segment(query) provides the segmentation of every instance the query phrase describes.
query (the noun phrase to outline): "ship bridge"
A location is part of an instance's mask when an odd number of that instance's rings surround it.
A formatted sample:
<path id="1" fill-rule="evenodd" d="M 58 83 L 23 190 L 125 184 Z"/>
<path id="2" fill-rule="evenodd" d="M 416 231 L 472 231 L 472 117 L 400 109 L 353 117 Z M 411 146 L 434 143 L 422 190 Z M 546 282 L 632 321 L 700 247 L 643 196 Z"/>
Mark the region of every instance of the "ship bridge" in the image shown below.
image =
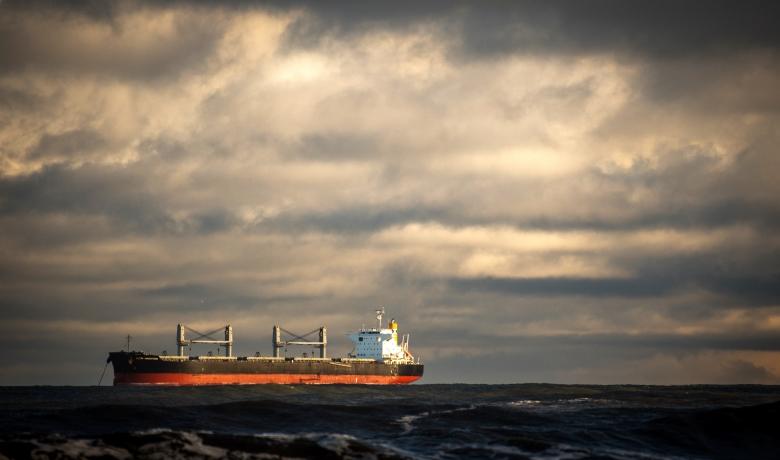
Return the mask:
<path id="1" fill-rule="evenodd" d="M 382 318 L 385 312 L 382 308 L 381 310 L 376 310 L 378 327 L 369 329 L 363 328 L 359 331 L 347 335 L 353 343 L 355 347 L 349 357 L 365 359 L 373 359 L 377 361 L 406 362 L 413 362 L 414 358 L 409 351 L 409 334 L 401 336 L 399 341 L 398 324 L 394 319 L 390 320 L 387 328 L 382 328 Z"/>

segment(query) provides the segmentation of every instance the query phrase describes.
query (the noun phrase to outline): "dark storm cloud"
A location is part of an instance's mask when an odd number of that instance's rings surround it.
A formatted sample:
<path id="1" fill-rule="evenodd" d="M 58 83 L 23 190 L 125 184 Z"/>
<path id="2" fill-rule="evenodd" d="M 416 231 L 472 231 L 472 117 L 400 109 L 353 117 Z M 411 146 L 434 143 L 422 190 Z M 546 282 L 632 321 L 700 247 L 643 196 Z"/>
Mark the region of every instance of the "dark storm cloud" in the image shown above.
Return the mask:
<path id="1" fill-rule="evenodd" d="M 780 207 L 772 203 L 755 203 L 736 197 L 732 199 L 684 206 L 680 205 L 675 209 L 657 209 L 631 215 L 613 216 L 531 216 L 506 219 L 503 223 L 523 228 L 530 228 L 550 230 L 593 230 L 610 231 L 673 228 L 685 229 L 726 227 L 739 224 L 754 225 L 759 228 L 769 231 L 780 228 Z M 494 222 L 501 222 L 500 218 L 495 220 L 485 219 Z M 473 219 L 473 223 L 478 223 L 480 219 Z"/>
<path id="2" fill-rule="evenodd" d="M 697 349 L 771 351 L 780 351 L 780 334 L 749 330 L 741 333 L 735 332 L 720 334 L 645 334 L 639 335 L 617 334 L 597 334 L 590 336 L 577 336 L 561 337 L 560 343 L 582 346 L 594 345 L 606 347 L 625 347 L 642 348 L 653 350 L 671 349 L 676 350 L 693 350 Z M 557 341 L 549 337 L 548 342 Z"/>
<path id="3" fill-rule="evenodd" d="M 596 383 L 611 383 L 615 382 L 664 384 L 709 382 L 728 383 L 779 383 L 780 377 L 764 367 L 738 358 L 724 358 L 710 355 L 714 350 L 726 352 L 737 350 L 744 352 L 774 353 L 778 351 L 779 334 L 749 330 L 724 334 L 560 334 L 549 336 L 520 336 L 497 337 L 491 334 L 477 334 L 469 330 L 457 331 L 457 335 L 443 334 L 434 329 L 416 337 L 416 344 L 428 350 L 445 350 L 451 347 L 467 350 L 479 348 L 488 342 L 493 350 L 473 357 L 465 352 L 430 360 L 426 367 L 440 382 L 514 382 L 522 375 L 522 381 Z"/>
<path id="4" fill-rule="evenodd" d="M 380 152 L 381 148 L 376 135 L 364 135 L 348 133 L 310 133 L 302 136 L 298 144 L 293 149 L 293 155 L 298 158 L 329 161 L 333 161 L 371 158 Z"/>
<path id="5" fill-rule="evenodd" d="M 43 214 L 30 212 L 25 214 L 17 213 L 0 217 L 0 225 L 3 229 L 3 237 L 18 250 L 49 250 L 59 247 L 77 245 L 88 241 L 93 243 L 107 240 L 116 236 L 119 232 L 100 217 L 88 218 L 81 216 L 70 216 L 66 218 L 61 214 Z"/>
<path id="6" fill-rule="evenodd" d="M 436 20 L 444 24 L 445 33 L 453 37 L 451 44 L 466 58 L 477 58 L 516 53 L 618 53 L 658 57 L 677 57 L 734 51 L 747 48 L 776 48 L 780 43 L 780 33 L 775 26 L 780 14 L 780 8 L 772 2 L 752 1 L 737 5 L 729 1 L 697 2 L 663 1 L 658 2 L 602 0 L 589 2 L 551 1 L 483 2 L 479 4 L 464 2 L 410 2 L 401 4 L 380 2 L 301 2 L 313 14 L 302 18 L 290 28 L 288 38 L 291 44 L 309 46 L 331 36 L 347 37 L 377 29 L 406 29 L 418 24 Z"/>
<path id="7" fill-rule="evenodd" d="M 425 338 L 420 338 L 426 346 L 457 347 L 478 347 L 480 343 L 490 343 L 499 348 L 510 347 L 536 349 L 555 346 L 586 350 L 593 347 L 604 349 L 634 349 L 652 353 L 662 351 L 736 350 L 751 351 L 780 351 L 780 335 L 776 332 L 768 332 L 749 329 L 742 331 L 735 331 L 724 333 L 706 333 L 690 334 L 656 333 L 629 334 L 619 333 L 557 334 L 541 336 L 526 336 L 521 334 L 498 337 L 486 334 L 480 334 L 467 330 L 457 331 L 457 334 L 445 334 L 432 330 L 426 331 Z"/>
<path id="8" fill-rule="evenodd" d="M 663 1 L 659 2 L 602 0 L 591 2 L 551 1 L 490 2 L 477 4 L 465 2 L 411 2 L 402 6 L 381 3 L 345 2 L 339 4 L 303 3 L 311 14 L 302 16 L 287 29 L 287 47 L 315 47 L 334 37 L 346 40 L 377 30 L 403 31 L 433 23 L 448 47 L 450 58 L 458 62 L 504 57 L 510 55 L 615 55 L 634 61 L 642 70 L 637 79 L 644 98 L 656 101 L 679 101 L 683 99 L 706 110 L 777 110 L 777 68 L 780 33 L 775 25 L 780 18 L 780 6 L 772 2 L 752 1 L 738 5 L 728 1 L 700 2 Z M 750 53 L 766 53 L 751 61 Z M 733 56 L 732 62 L 722 61 L 723 56 Z M 765 91 L 754 91 L 759 84 Z"/>
<path id="9" fill-rule="evenodd" d="M 596 184 L 598 188 L 578 194 L 585 200 L 599 200 L 602 206 L 622 210 L 609 216 L 558 215 L 541 217 L 533 216 L 517 220 L 516 225 L 550 229 L 585 229 L 610 230 L 652 228 L 715 228 L 743 224 L 770 231 L 780 228 L 780 207 L 777 202 L 750 192 L 774 188 L 774 180 L 765 173 L 780 166 L 774 148 L 760 144 L 766 141 L 759 138 L 759 145 L 752 146 L 735 157 L 732 164 L 725 166 L 719 157 L 696 146 L 662 152 L 661 158 L 653 162 L 639 159 L 630 168 L 607 172 L 594 168 L 581 178 L 582 182 Z M 655 204 L 633 203 L 630 199 L 636 192 L 651 192 Z"/>
<path id="10" fill-rule="evenodd" d="M 41 317 L 50 321 L 80 319 L 88 318 L 92 321 L 113 321 L 132 320 L 139 314 L 154 314 L 160 306 L 141 305 L 116 293 L 98 292 L 91 292 L 86 289 L 81 289 L 78 295 L 59 289 L 50 288 L 46 293 L 42 293 L 37 289 L 24 290 L 20 289 L 5 294 L 4 298 L 0 303 L 0 307 L 8 319 L 40 321 Z M 45 279 L 44 273 L 35 273 L 36 279 Z M 2 281 L 6 283 L 16 281 L 3 276 Z M 89 281 L 88 278 L 80 278 L 81 281 Z"/>
<path id="11" fill-rule="evenodd" d="M 170 26 L 152 23 L 146 34 L 136 34 L 132 24 L 124 24 L 118 19 L 125 15 L 148 13 L 150 19 L 160 14 L 161 10 L 142 8 L 130 2 L 10 2 L 0 3 L 0 68 L 0 75 L 17 73 L 21 71 L 50 73 L 59 76 L 89 74 L 106 75 L 114 78 L 146 80 L 162 78 L 177 78 L 184 70 L 203 69 L 225 30 L 225 25 L 216 15 L 207 21 L 201 15 L 180 15 L 173 19 Z M 135 20 L 143 23 L 143 17 Z"/>
<path id="12" fill-rule="evenodd" d="M 737 4 L 723 0 L 704 2 L 666 0 L 657 2 L 602 0 L 588 2 L 552 1 L 494 1 L 481 3 L 436 1 L 413 2 L 347 1 L 333 2 L 300 1 L 286 2 L 215 2 L 207 1 L 173 2 L 175 8 L 203 8 L 221 10 L 267 9 L 271 11 L 287 11 L 299 9 L 309 12 L 291 25 L 287 32 L 288 45 L 312 46 L 334 36 L 346 39 L 375 30 L 401 31 L 436 22 L 451 39 L 449 44 L 465 57 L 476 58 L 513 53 L 620 53 L 643 56 L 673 58 L 695 55 L 729 53 L 746 49 L 776 49 L 780 44 L 780 36 L 776 24 L 780 16 L 780 7 L 775 3 L 756 0 Z M 13 10 L 31 11 L 55 9 L 65 13 L 80 14 L 95 21 L 111 22 L 124 12 L 144 8 L 152 10 L 170 7 L 156 2 L 38 2 L 4 2 Z M 180 45 L 149 59 L 156 63 L 165 64 L 165 57 L 181 59 L 182 51 L 195 48 L 211 39 L 196 39 L 184 31 Z M 18 48 L 7 49 L 6 63 L 15 61 L 17 65 L 35 57 L 42 50 Z M 147 67 L 135 65 L 126 68 Z"/>
<path id="13" fill-rule="evenodd" d="M 194 283 L 165 285 L 155 288 L 133 289 L 113 289 L 93 286 L 107 283 L 119 276 L 126 280 L 148 278 L 153 274 L 166 278 L 165 270 L 143 269 L 129 266 L 103 270 L 99 274 L 94 267 L 85 267 L 81 270 L 71 267 L 60 267 L 54 269 L 43 267 L 21 267 L 22 272 L 8 273 L 5 265 L 0 265 L 0 282 L 14 287 L 4 288 L 4 296 L 0 303 L 0 311 L 4 312 L 6 320 L 39 320 L 44 317 L 49 321 L 63 321 L 112 322 L 135 321 L 140 317 L 152 317 L 169 312 L 177 312 L 181 315 L 188 314 L 194 317 L 217 314 L 238 319 L 250 313 L 256 315 L 271 308 L 293 308 L 313 300 L 313 296 L 299 295 L 276 295 L 270 292 L 271 285 L 240 286 L 227 283 L 223 280 L 209 284 Z M 47 281 L 46 292 L 42 292 L 36 287 L 29 287 L 30 280 Z"/>
<path id="14" fill-rule="evenodd" d="M 577 182 L 573 184 L 568 176 L 561 179 L 515 179 L 503 183 L 497 178 L 493 183 L 500 188 L 524 189 L 569 190 L 583 203 L 599 203 L 597 207 L 586 207 L 576 212 L 527 212 L 514 214 L 491 207 L 492 195 L 482 195 L 476 186 L 483 187 L 482 181 L 471 185 L 467 176 L 451 193 L 447 203 L 428 203 L 424 194 L 416 201 L 405 203 L 362 204 L 358 201 L 334 209 L 284 213 L 258 223 L 259 229 L 312 230 L 344 234 L 363 233 L 415 222 L 435 222 L 454 227 L 481 225 L 506 225 L 522 229 L 615 231 L 670 228 L 687 229 L 705 228 L 709 229 L 746 225 L 767 233 L 780 229 L 780 205 L 774 200 L 752 195 L 751 191 L 774 188 L 775 181 L 769 172 L 780 167 L 778 157 L 770 146 L 761 145 L 742 152 L 726 168 L 720 158 L 696 146 L 664 152 L 658 161 L 639 160 L 629 168 L 606 172 L 598 168 L 592 168 L 579 174 Z M 356 140 L 330 137 L 305 143 L 320 158 L 339 157 L 356 150 L 369 142 L 360 137 Z M 654 197 L 649 203 L 633 202 L 630 197 L 645 190 Z M 390 189 L 398 186 L 401 180 L 397 174 L 389 176 L 381 186 Z M 602 209 L 614 211 L 609 213 L 594 212 Z"/>
<path id="15" fill-rule="evenodd" d="M 546 213 L 530 212 L 514 215 L 491 209 L 488 203 L 480 204 L 483 199 L 474 193 L 471 203 L 465 198 L 459 199 L 456 193 L 469 193 L 469 183 L 463 183 L 448 203 L 363 204 L 352 203 L 334 209 L 284 213 L 268 218 L 257 224 L 257 228 L 290 231 L 318 231 L 341 234 L 373 232 L 395 226 L 418 222 L 433 222 L 454 227 L 494 225 L 504 225 L 522 229 L 537 229 L 557 231 L 584 230 L 615 231 L 676 228 L 680 229 L 721 228 L 737 225 L 748 225 L 761 231 L 772 232 L 780 227 L 780 206 L 774 202 L 747 196 L 735 182 L 752 175 L 755 181 L 764 181 L 753 172 L 762 171 L 763 160 L 753 164 L 745 164 L 739 158 L 737 164 L 723 172 L 715 170 L 717 160 L 692 158 L 674 166 L 646 167 L 639 165 L 628 171 L 606 174 L 598 170 L 592 170 L 580 176 L 581 183 L 599 184 L 597 189 L 577 191 L 578 200 L 585 202 L 599 202 L 601 208 L 616 210 L 611 214 L 589 213 Z M 663 204 L 649 206 L 630 202 L 628 198 L 638 190 L 650 190 L 657 195 L 657 202 Z M 547 180 L 543 184 L 548 190 L 569 187 L 568 177 L 558 182 Z M 543 185 L 531 182 L 526 186 L 532 189 Z M 396 185 L 391 182 L 386 185 L 390 189 Z"/>
<path id="16" fill-rule="evenodd" d="M 735 360 L 723 364 L 723 370 L 730 382 L 747 384 L 755 382 L 774 384 L 780 380 L 780 376 L 774 374 L 763 366 L 759 366 L 751 362 L 744 360 Z"/>
<path id="17" fill-rule="evenodd" d="M 145 188 L 145 181 L 143 175 L 123 169 L 95 165 L 76 168 L 55 165 L 27 175 L 0 178 L 0 213 L 5 215 L 33 213 L 56 213 L 94 215 L 103 215 L 115 220 L 132 229 L 148 231 L 163 229 L 172 225 L 170 217 L 158 206 L 155 198 Z"/>
<path id="18" fill-rule="evenodd" d="M 610 232 L 615 231 L 676 228 L 685 229 L 726 227 L 738 224 L 754 225 L 769 231 L 780 227 L 780 208 L 770 204 L 754 204 L 735 200 L 731 202 L 707 203 L 699 206 L 672 211 L 648 212 L 641 215 L 620 217 L 591 216 L 586 217 L 556 216 L 552 217 L 491 215 L 487 212 L 459 212 L 453 207 L 447 206 L 411 205 L 398 208 L 362 205 L 346 207 L 327 211 L 312 211 L 304 213 L 289 213 L 267 218 L 253 226 L 258 230 L 292 231 L 315 231 L 338 234 L 363 234 L 412 223 L 436 223 L 454 227 L 492 225 L 504 225 L 522 229 L 535 229 L 555 231 L 594 230 Z"/>
<path id="19" fill-rule="evenodd" d="M 368 234 L 387 228 L 412 222 L 445 222 L 450 214 L 449 210 L 441 208 L 430 208 L 423 206 L 413 206 L 398 208 L 363 205 L 327 211 L 313 211 L 305 213 L 290 213 L 266 219 L 256 224 L 255 229 L 259 231 L 268 230 L 291 232 L 303 232 L 314 231 L 346 235 Z"/>
<path id="20" fill-rule="evenodd" d="M 616 279 L 600 278 L 596 279 L 580 278 L 503 278 L 487 277 L 485 278 L 462 278 L 449 280 L 449 285 L 458 290 L 465 291 L 484 291 L 504 293 L 513 295 L 579 296 L 610 297 L 648 297 L 661 296 L 671 293 L 677 286 L 676 281 L 659 279 L 651 280 L 645 278 L 639 279 Z"/>
<path id="21" fill-rule="evenodd" d="M 698 257 L 695 264 L 683 257 L 678 258 L 668 257 L 659 264 L 659 260 L 637 261 L 629 267 L 640 272 L 640 276 L 632 278 L 579 278 L 569 277 L 513 278 L 482 277 L 476 278 L 456 278 L 448 280 L 448 285 L 457 291 L 466 292 L 488 292 L 514 296 L 545 297 L 567 297 L 662 298 L 669 295 L 689 291 L 703 290 L 719 296 L 719 300 L 711 300 L 709 306 L 727 308 L 735 305 L 761 307 L 771 307 L 780 304 L 780 273 L 776 268 L 780 262 L 780 253 L 764 257 L 774 263 L 766 267 L 767 271 L 762 271 L 756 266 L 733 270 L 729 273 L 717 266 L 729 263 L 729 259 L 717 253 L 708 258 Z M 757 251 L 747 257 L 761 258 Z M 654 267 L 648 270 L 648 266 L 655 263 Z"/>
<path id="22" fill-rule="evenodd" d="M 774 270 L 767 273 L 761 273 L 749 275 L 745 274 L 740 274 L 733 276 L 723 276 L 707 278 L 700 281 L 701 287 L 709 291 L 737 301 L 742 305 L 759 306 L 774 306 L 780 304 L 780 273 Z M 780 263 L 780 255 L 775 254 L 774 260 Z"/>
<path id="23" fill-rule="evenodd" d="M 695 254 L 676 254 L 632 256 L 628 254 L 620 254 L 615 258 L 627 267 L 632 267 L 638 274 L 638 279 L 649 280 L 665 280 L 679 289 L 702 289 L 720 297 L 720 301 L 711 301 L 712 306 L 728 307 L 735 303 L 757 307 L 778 305 L 780 300 L 780 253 L 775 249 L 767 249 L 763 240 L 757 238 L 746 245 L 727 241 L 720 246 L 708 251 L 702 251 Z"/>
<path id="24" fill-rule="evenodd" d="M 722 59 L 717 56 L 697 55 L 682 59 L 673 59 L 653 61 L 642 66 L 642 72 L 637 77 L 637 85 L 641 90 L 645 99 L 666 105 L 674 105 L 685 104 L 688 110 L 699 110 L 705 116 L 717 113 L 726 114 L 748 113 L 755 114 L 777 114 L 780 95 L 773 89 L 777 87 L 780 70 L 780 59 L 777 46 L 764 50 L 740 50 L 728 59 Z"/>
<path id="25" fill-rule="evenodd" d="M 226 210 L 217 208 L 218 209 L 210 209 L 195 213 L 190 217 L 190 221 L 193 231 L 202 234 L 210 234 L 229 230 L 236 227 L 239 222 L 234 214 Z"/>
<path id="26" fill-rule="evenodd" d="M 152 235 L 157 234 L 210 234 L 238 228 L 238 219 L 233 213 L 223 208 L 204 207 L 177 218 L 173 215 L 177 208 L 159 199 L 161 183 L 155 187 L 155 179 L 147 174 L 143 168 L 119 168 L 89 164 L 76 168 L 59 165 L 53 165 L 28 175 L 0 178 L 0 216 L 23 216 L 68 215 L 105 218 L 111 223 L 111 228 L 103 228 L 101 232 L 87 232 L 81 236 L 85 242 L 91 235 L 101 238 L 107 233 Z M 78 132 L 43 139 L 30 154 L 35 157 L 76 153 L 83 156 L 85 151 L 102 145 L 101 138 Z M 46 230 L 41 228 L 39 244 L 46 246 L 51 243 Z M 20 228 L 19 237 L 32 244 L 34 235 Z M 44 219 L 37 222 L 44 226 L 49 225 Z M 60 228 L 67 234 L 70 228 Z M 36 221 L 27 222 L 34 227 Z M 63 237 L 63 242 L 72 240 Z M 68 225 L 79 225 L 74 221 Z"/>
<path id="27" fill-rule="evenodd" d="M 673 57 L 756 47 L 774 48 L 780 44 L 780 34 L 772 24 L 780 12 L 777 6 L 757 1 L 738 5 L 725 1 L 703 3 L 670 1 L 654 2 L 606 0 L 591 2 L 521 2 L 515 11 L 508 14 L 502 10 L 475 9 L 466 17 L 464 48 L 474 55 L 516 51 L 545 52 L 565 51 L 577 54 L 592 52 L 621 52 L 659 57 Z"/>
<path id="28" fill-rule="evenodd" d="M 182 284 L 180 285 L 169 285 L 158 288 L 141 290 L 141 294 L 145 296 L 160 298 L 187 298 L 191 301 L 220 296 L 223 295 L 220 288 L 201 284 Z"/>
<path id="29" fill-rule="evenodd" d="M 542 347 L 530 347 L 509 352 L 493 352 L 477 357 L 462 356 L 438 358 L 434 363 L 426 364 L 426 371 L 436 375 L 434 383 L 476 382 L 485 383 L 514 383 L 518 381 L 517 375 L 522 375 L 523 382 L 612 384 L 617 381 L 629 384 L 698 384 L 705 381 L 714 384 L 778 384 L 780 377 L 764 367 L 740 359 L 717 362 L 705 355 L 682 352 L 678 355 L 659 365 L 654 361 L 659 359 L 651 354 L 611 347 L 597 348 L 562 346 L 552 344 Z M 582 363 L 593 359 L 594 354 L 598 354 L 600 369 L 582 369 Z M 549 356 L 544 359 L 538 359 L 542 355 Z"/>
<path id="30" fill-rule="evenodd" d="M 122 8 L 130 6 L 133 3 L 121 0 L 110 1 L 90 0 L 73 0 L 69 1 L 45 0 L 4 0 L 3 6 L 12 10 L 28 13 L 45 10 L 50 11 L 57 11 L 60 15 L 71 14 L 76 14 L 85 16 L 93 20 L 109 22 L 113 21 Z"/>
<path id="31" fill-rule="evenodd" d="M 218 308 L 219 309 L 251 309 L 256 310 L 266 308 L 271 304 L 287 304 L 311 300 L 306 296 L 275 296 L 256 292 L 251 294 L 235 287 L 228 287 L 221 283 L 209 284 L 188 283 L 184 284 L 172 284 L 150 289 L 141 289 L 136 292 L 139 296 L 159 305 L 166 305 L 166 307 L 177 306 L 181 308 L 197 310 Z"/>
<path id="32" fill-rule="evenodd" d="M 778 146 L 778 7 L 771 3 L 597 1 L 593 2 L 149 2 L 14 2 L 0 1 L 0 290 L 0 310 L 17 340 L 48 326 L 46 353 L 13 339 L 1 343 L 29 361 L 74 359 L 78 347 L 117 348 L 124 333 L 147 337 L 154 350 L 171 346 L 175 322 L 192 316 L 204 322 L 263 317 L 293 323 L 307 314 L 335 329 L 356 327 L 375 304 L 387 305 L 413 335 L 413 345 L 425 350 L 432 379 L 519 380 L 529 368 L 540 379 L 673 383 L 692 362 L 698 366 L 684 382 L 777 382 L 776 366 L 763 367 L 778 356 L 777 315 L 780 298 Z M 0 367 L 0 382 L 52 383 L 55 377 L 9 367 Z M 68 383 L 86 383 L 82 375 L 67 374 Z M 86 330 L 96 341 L 72 337 Z"/>
<path id="33" fill-rule="evenodd" d="M 12 88 L 7 88 L 1 85 L 0 86 L 0 110 L 9 113 L 21 113 L 30 112 L 38 108 L 44 99 L 41 97 L 33 93 Z"/>
<path id="34" fill-rule="evenodd" d="M 228 288 L 223 283 L 207 284 L 185 283 L 187 284 L 171 284 L 155 288 L 138 290 L 137 294 L 150 300 L 168 304 L 177 304 L 184 308 L 202 309 L 207 308 L 250 308 L 255 310 L 266 308 L 270 305 L 299 303 L 312 300 L 312 296 L 298 295 L 292 295 L 288 296 L 264 294 L 260 291 L 252 294 L 239 292 L 242 290 L 232 287 Z"/>
<path id="35" fill-rule="evenodd" d="M 36 145 L 27 154 L 28 159 L 33 160 L 51 159 L 55 160 L 60 159 L 68 159 L 76 155 L 83 158 L 87 158 L 94 153 L 99 152 L 107 146 L 107 142 L 97 131 L 86 129 L 78 129 L 56 134 L 44 134 Z"/>
<path id="36" fill-rule="evenodd" d="M 780 209 L 773 203 L 754 202 L 738 196 L 708 197 L 709 201 L 698 201 L 706 193 L 718 194 L 720 185 L 717 180 L 706 186 L 704 194 L 701 190 L 684 191 L 680 196 L 698 197 L 694 202 L 679 201 L 672 209 L 652 209 L 625 215 L 598 216 L 573 216 L 565 214 L 542 216 L 532 214 L 513 216 L 493 212 L 489 209 L 469 209 L 468 205 L 455 200 L 446 204 L 432 204 L 410 203 L 403 205 L 356 203 L 328 210 L 291 211 L 263 219 L 247 229 L 230 209 L 205 206 L 176 221 L 171 214 L 177 210 L 156 198 L 161 189 L 149 185 L 156 179 L 144 175 L 143 168 L 116 168 L 108 166 L 87 165 L 79 168 L 52 165 L 29 175 L 0 179 L 0 212 L 9 215 L 34 212 L 41 213 L 74 213 L 109 217 L 128 229 L 145 233 L 170 232 L 210 233 L 240 229 L 259 231 L 307 232 L 314 231 L 345 235 L 370 233 L 405 224 L 431 222 L 455 227 L 489 225 L 507 225 L 520 229 L 617 231 L 660 228 L 714 228 L 745 224 L 769 231 L 780 227 Z M 616 203 L 603 203 L 618 208 L 623 199 L 634 187 L 649 186 L 671 196 L 679 192 L 670 184 L 691 184 L 702 171 L 696 167 L 673 173 L 666 171 L 652 173 L 652 178 L 639 175 L 601 177 L 600 182 L 617 184 Z M 32 157 L 49 157 L 76 154 L 89 158 L 89 151 L 102 145 L 102 139 L 93 133 L 77 131 L 58 136 L 44 136 L 31 152 Z M 186 155 L 186 151 L 173 149 L 180 155 Z"/>
<path id="37" fill-rule="evenodd" d="M 146 154 L 158 156 L 165 162 L 180 162 L 185 160 L 191 152 L 191 145 L 162 135 L 144 139 L 139 144 L 139 151 Z"/>

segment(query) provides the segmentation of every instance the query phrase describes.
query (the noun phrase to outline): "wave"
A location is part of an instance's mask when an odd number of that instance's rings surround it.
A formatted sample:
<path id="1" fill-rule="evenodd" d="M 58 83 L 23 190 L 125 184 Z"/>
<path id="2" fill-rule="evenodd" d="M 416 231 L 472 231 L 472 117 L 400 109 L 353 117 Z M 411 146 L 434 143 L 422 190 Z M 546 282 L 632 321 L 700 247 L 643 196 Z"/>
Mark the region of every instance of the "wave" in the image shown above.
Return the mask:
<path id="1" fill-rule="evenodd" d="M 322 433 L 306 433 L 295 435 L 275 433 L 248 435 L 240 435 L 206 432 L 192 432 L 163 429 L 156 429 L 132 433 L 107 435 L 90 439 L 71 439 L 55 435 L 40 437 L 25 436 L 13 442 L 0 442 L 0 452 L 10 458 L 47 458 L 70 459 L 96 458 L 107 459 L 132 459 L 188 458 L 211 459 L 236 458 L 303 458 L 336 459 L 348 458 L 407 459 L 415 457 L 390 446 L 365 441 L 346 434 Z"/>
<path id="2" fill-rule="evenodd" d="M 777 422 L 780 418 L 780 402 L 734 408 L 721 408 L 709 410 L 679 413 L 653 419 L 635 433 L 654 442 L 688 451 L 696 452 L 711 458 L 732 458 L 777 459 L 780 454 L 780 426 Z"/>
<path id="3" fill-rule="evenodd" d="M 780 427 L 775 422 L 780 414 L 780 402 L 737 406 L 741 403 L 780 399 L 780 389 L 719 387 L 715 388 L 639 387 L 634 394 L 628 387 L 526 386 L 453 386 L 413 388 L 318 387 L 139 389 L 114 388 L 62 390 L 12 390 L 6 400 L 0 387 L 0 458 L 151 458 L 156 451 L 160 457 L 238 458 L 287 457 L 312 458 L 498 458 L 551 459 L 772 458 L 780 451 Z"/>

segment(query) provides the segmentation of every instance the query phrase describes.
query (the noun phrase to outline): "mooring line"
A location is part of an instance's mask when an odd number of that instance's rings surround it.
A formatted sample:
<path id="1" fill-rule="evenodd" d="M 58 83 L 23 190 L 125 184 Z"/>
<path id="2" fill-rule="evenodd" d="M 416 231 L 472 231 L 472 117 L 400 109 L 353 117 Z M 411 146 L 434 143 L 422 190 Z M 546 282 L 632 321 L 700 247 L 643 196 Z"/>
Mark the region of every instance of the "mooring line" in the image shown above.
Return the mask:
<path id="1" fill-rule="evenodd" d="M 102 380 L 105 374 L 107 367 L 109 363 L 109 361 L 107 361 L 105 365 L 102 373 L 101 374 L 98 384 L 98 386 L 100 386 L 102 382 Z"/>

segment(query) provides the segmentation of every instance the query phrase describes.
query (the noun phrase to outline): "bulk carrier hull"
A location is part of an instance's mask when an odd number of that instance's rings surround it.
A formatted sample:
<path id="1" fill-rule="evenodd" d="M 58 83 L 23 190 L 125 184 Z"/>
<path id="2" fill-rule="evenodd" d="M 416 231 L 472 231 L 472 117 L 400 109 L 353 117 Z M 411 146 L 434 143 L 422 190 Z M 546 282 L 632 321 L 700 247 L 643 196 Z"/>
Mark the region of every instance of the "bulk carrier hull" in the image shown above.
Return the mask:
<path id="1" fill-rule="evenodd" d="M 341 358 L 303 358 L 176 356 L 155 355 L 136 352 L 110 352 L 108 359 L 114 367 L 114 385 L 136 384 L 183 385 L 270 384 L 408 384 L 423 377 L 423 364 L 382 362 L 369 359 Z"/>

